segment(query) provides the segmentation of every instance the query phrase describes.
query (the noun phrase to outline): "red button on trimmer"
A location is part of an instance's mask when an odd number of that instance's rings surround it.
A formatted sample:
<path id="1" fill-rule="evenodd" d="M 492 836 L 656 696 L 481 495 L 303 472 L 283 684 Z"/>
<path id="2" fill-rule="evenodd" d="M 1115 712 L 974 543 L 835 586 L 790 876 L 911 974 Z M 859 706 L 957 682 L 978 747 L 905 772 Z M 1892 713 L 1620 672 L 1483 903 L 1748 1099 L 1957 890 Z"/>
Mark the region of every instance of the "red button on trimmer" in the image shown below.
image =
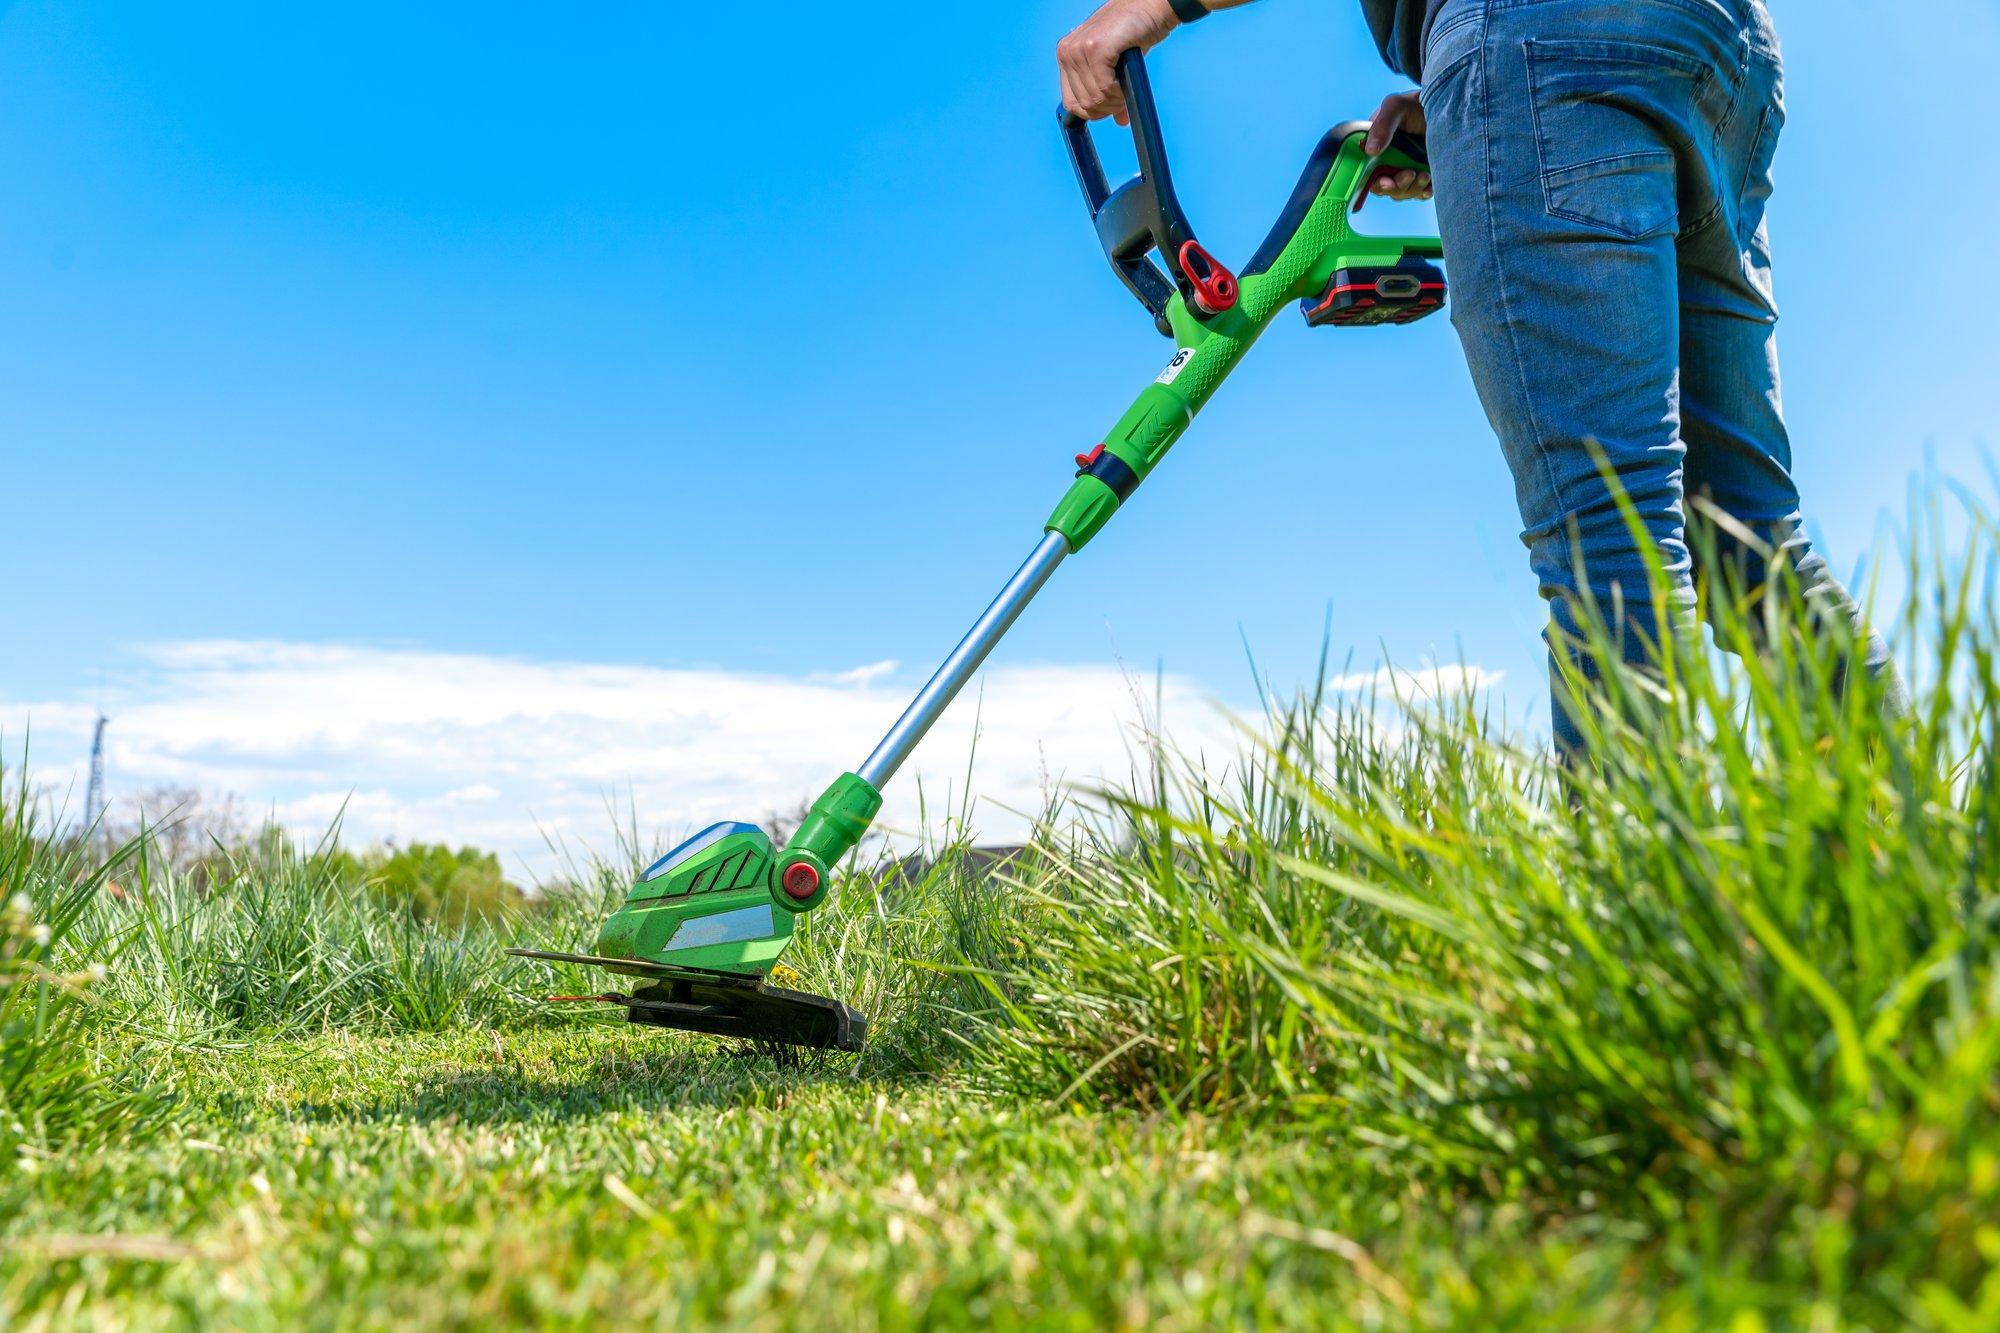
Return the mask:
<path id="1" fill-rule="evenodd" d="M 781 876 L 781 886 L 788 895 L 796 900 L 803 900 L 811 897 L 820 887 L 820 874 L 809 862 L 799 861 L 786 867 Z"/>

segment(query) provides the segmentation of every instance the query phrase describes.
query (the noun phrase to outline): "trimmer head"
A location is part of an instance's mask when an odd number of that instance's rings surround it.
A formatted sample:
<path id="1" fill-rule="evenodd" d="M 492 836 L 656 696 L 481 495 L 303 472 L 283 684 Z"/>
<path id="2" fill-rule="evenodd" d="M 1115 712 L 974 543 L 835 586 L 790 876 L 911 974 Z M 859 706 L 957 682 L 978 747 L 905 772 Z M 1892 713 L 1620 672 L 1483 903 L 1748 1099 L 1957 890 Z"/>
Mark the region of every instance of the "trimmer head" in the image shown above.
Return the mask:
<path id="1" fill-rule="evenodd" d="M 600 929 L 593 954 L 568 954 L 519 949 L 508 951 L 519 956 L 598 967 L 651 982 L 629 995 L 613 992 L 583 998 L 621 1004 L 635 1023 L 776 1043 L 853 1051 L 861 1049 L 868 1024 L 864 1016 L 835 1000 L 768 985 L 764 979 L 791 942 L 795 915 L 824 892 L 816 869 L 804 895 L 798 871 L 783 876 L 769 836 L 755 824 L 726 822 L 710 826 L 673 849 L 643 872 L 621 908 Z"/>
<path id="2" fill-rule="evenodd" d="M 864 1046 L 868 1022 L 864 1015 L 833 999 L 769 985 L 759 977 L 701 972 L 600 957 L 513 948 L 510 954 L 543 960 L 601 967 L 652 978 L 651 983 L 626 994 L 615 992 L 569 998 L 623 1005 L 630 1022 L 754 1041 L 855 1052 Z"/>

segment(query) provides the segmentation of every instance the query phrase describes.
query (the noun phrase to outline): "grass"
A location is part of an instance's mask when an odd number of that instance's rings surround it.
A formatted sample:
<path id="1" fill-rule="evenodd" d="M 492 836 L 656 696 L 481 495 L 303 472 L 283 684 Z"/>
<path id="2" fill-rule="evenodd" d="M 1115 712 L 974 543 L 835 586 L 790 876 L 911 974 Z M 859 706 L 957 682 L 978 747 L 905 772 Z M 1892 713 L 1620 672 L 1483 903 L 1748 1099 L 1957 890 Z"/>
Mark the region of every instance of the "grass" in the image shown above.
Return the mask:
<path id="1" fill-rule="evenodd" d="M 1471 1312 L 1486 1305 L 1484 1264 L 1496 1264 L 1520 1313 L 1559 1314 L 1578 1292 L 1545 1287 L 1563 1252 L 1494 1246 L 1468 1268 L 1443 1221 L 1394 1243 L 1412 1262 L 1398 1277 L 1347 1237 L 1390 1201 L 1353 1195 L 1354 1170 L 1309 1135 L 1252 1135 L 1226 1120 L 1113 1119 L 975 1102 L 945 1085 L 857 1082 L 830 1068 L 784 1071 L 685 1042 L 592 1025 L 565 1030 L 395 1038 L 333 1037 L 183 1058 L 178 1076 L 202 1090 L 177 1131 L 141 1147 L 48 1160 L 1 1195 L 17 1221 L 4 1298 L 15 1308 L 131 1322 L 270 1325 L 634 1321 L 818 1322 L 885 1328 L 932 1326 L 1208 1327 L 1270 1318 L 1297 1326 Z M 1462 1228 L 1522 1233 L 1525 1220 L 1467 1215 Z"/>
<path id="2" fill-rule="evenodd" d="M 47 814 L 25 781 L 16 779 L 9 799 L 8 774 L 0 768 L 0 1152 L 11 1156 L 28 1145 L 117 1136 L 151 1107 L 151 1097 L 118 1054 L 93 1045 L 92 985 L 102 981 L 102 961 L 64 958 L 81 923 L 116 863 L 94 865 L 75 848 L 62 850 L 37 834 Z"/>
<path id="3" fill-rule="evenodd" d="M 1791 591 L 1712 603 L 1717 638 L 1744 650 L 1739 662 L 1666 646 L 1656 672 L 1613 672 L 1587 720 L 1595 763 L 1564 771 L 1466 697 L 1391 708 L 1314 693 L 1273 703 L 1227 772 L 1152 750 L 1136 782 L 1057 812 L 997 878 L 947 845 L 915 880 L 883 865 L 850 870 L 791 955 L 809 987 L 853 1000 L 875 1020 L 866 1054 L 792 1061 L 539 1006 L 535 995 L 590 987 L 586 974 L 501 958 L 506 945 L 582 943 L 642 854 L 586 866 L 549 909 L 444 929 L 337 885 L 304 852 L 265 849 L 198 885 L 138 865 L 123 899 L 97 891 L 102 873 L 52 852 L 18 809 L 7 854 L 33 910 L 11 916 L 7 992 L 13 1160 L 0 1179 L 0 1307 L 28 1325 L 697 1322 L 758 1326 L 1836 1327 L 1974 1329 L 2000 1326 L 2000 786 L 1994 770 L 2000 616 L 1985 570 L 1994 532 L 1975 516 L 1970 550 L 1912 557 L 1913 603 L 1900 632 L 1923 681 L 1914 717 L 1893 717 L 1837 632 L 1797 635 L 1813 611 Z"/>

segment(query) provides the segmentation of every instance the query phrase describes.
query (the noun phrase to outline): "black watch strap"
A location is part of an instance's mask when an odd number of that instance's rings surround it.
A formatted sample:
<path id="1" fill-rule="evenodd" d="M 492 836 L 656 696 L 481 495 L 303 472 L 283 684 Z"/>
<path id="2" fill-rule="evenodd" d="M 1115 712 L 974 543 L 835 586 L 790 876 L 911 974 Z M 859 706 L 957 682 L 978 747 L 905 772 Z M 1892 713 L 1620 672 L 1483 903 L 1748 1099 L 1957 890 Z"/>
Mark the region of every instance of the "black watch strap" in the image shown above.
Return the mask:
<path id="1" fill-rule="evenodd" d="M 1170 6 L 1182 23 L 1192 23 L 1209 16 L 1211 11 L 1199 0 L 1169 0 Z"/>

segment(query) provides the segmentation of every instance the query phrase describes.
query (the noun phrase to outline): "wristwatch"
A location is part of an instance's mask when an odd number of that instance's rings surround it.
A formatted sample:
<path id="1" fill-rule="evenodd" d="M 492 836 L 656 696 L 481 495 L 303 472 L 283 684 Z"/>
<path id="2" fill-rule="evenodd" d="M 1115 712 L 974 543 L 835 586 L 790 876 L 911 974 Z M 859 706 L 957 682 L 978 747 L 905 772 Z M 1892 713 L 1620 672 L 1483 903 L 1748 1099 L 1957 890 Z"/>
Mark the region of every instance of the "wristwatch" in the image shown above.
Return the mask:
<path id="1" fill-rule="evenodd" d="M 1211 11 L 1199 0 L 1169 0 L 1170 6 L 1182 24 L 1192 23 L 1209 16 Z"/>

